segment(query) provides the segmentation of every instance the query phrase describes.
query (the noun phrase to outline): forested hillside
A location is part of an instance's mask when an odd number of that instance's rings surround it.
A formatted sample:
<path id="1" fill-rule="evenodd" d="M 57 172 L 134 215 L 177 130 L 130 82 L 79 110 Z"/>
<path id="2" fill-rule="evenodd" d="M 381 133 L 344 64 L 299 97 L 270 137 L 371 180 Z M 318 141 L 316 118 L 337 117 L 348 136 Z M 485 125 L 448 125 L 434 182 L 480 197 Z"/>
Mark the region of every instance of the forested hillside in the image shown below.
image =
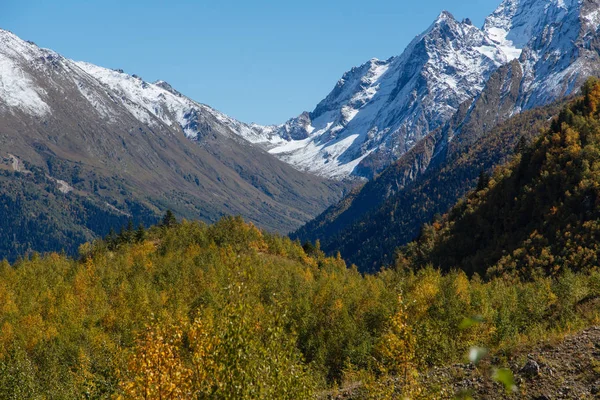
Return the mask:
<path id="1" fill-rule="evenodd" d="M 132 214 L 121 212 L 106 199 L 102 200 L 96 197 L 89 197 L 74 193 L 62 193 L 54 180 L 46 176 L 43 170 L 31 166 L 27 173 L 4 170 L 0 169 L 0 185 L 2 189 L 0 196 L 0 252 L 0 257 L 10 260 L 15 260 L 30 253 L 34 250 L 42 251 L 57 250 L 76 256 L 78 248 L 81 244 L 98 236 L 107 234 L 111 228 L 125 225 L 131 217 L 136 224 L 141 223 L 150 225 L 158 221 L 155 211 L 140 203 L 122 196 L 120 200 L 126 205 Z"/>
<path id="2" fill-rule="evenodd" d="M 103 240 L 81 246 L 77 260 L 53 253 L 43 256 L 34 254 L 14 264 L 0 263 L 0 398 L 121 398 L 125 399 L 236 398 L 313 398 L 335 393 L 337 387 L 356 387 L 356 397 L 385 398 L 403 393 L 414 398 L 453 398 L 454 392 L 427 383 L 426 372 L 432 367 L 462 361 L 473 345 L 506 352 L 520 344 L 532 342 L 573 329 L 589 326 L 600 317 L 595 307 L 581 308 L 600 295 L 600 276 L 596 270 L 557 273 L 553 278 L 541 277 L 526 281 L 498 277 L 486 282 L 477 277 L 470 280 L 462 271 L 444 274 L 430 268 L 415 271 L 399 268 L 364 277 L 339 258 L 325 257 L 318 248 L 265 233 L 239 219 L 226 218 L 211 227 L 199 222 L 176 222 L 171 215 L 151 230 L 128 228 Z"/>
<path id="3" fill-rule="evenodd" d="M 425 265 L 430 263 L 445 270 L 458 268 L 470 274 L 475 272 L 492 276 L 516 273 L 526 277 L 558 273 L 565 269 L 581 270 L 597 266 L 600 248 L 598 244 L 600 215 L 598 206 L 600 201 L 600 82 L 592 78 L 583 88 L 583 95 L 561 111 L 559 116 L 553 120 L 550 128 L 529 147 L 522 148 L 511 163 L 497 170 L 491 177 L 480 176 L 478 189 L 456 205 L 445 219 L 425 227 L 419 241 L 407 248 L 407 254 L 411 264 Z"/>
<path id="4" fill-rule="evenodd" d="M 443 162 L 436 161 L 417 179 L 403 183 L 404 176 L 419 160 L 419 154 L 410 153 L 375 179 L 369 182 L 296 232 L 291 236 L 310 241 L 319 240 L 324 251 L 328 253 L 339 251 L 346 260 L 357 265 L 361 271 L 375 272 L 383 265 L 392 263 L 395 249 L 410 242 L 418 236 L 422 225 L 430 222 L 438 215 L 444 214 L 463 196 L 476 187 L 480 172 L 492 173 L 494 168 L 508 161 L 518 148 L 532 142 L 543 129 L 547 129 L 550 119 L 558 113 L 563 105 L 560 103 L 522 113 L 499 125 L 472 143 L 456 146 Z"/>

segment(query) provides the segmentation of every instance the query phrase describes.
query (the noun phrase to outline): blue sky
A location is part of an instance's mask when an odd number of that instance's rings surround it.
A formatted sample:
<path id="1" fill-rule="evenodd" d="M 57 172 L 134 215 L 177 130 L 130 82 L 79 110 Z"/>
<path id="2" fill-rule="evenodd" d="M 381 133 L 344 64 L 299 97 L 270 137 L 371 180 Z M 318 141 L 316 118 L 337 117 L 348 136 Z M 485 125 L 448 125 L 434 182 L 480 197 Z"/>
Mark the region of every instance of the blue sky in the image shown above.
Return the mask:
<path id="1" fill-rule="evenodd" d="M 55 50 L 69 58 L 86 61 L 110 68 L 121 68 L 148 81 L 166 80 L 177 89 L 195 100 L 208 104 L 242 121 L 266 124 L 281 123 L 305 110 L 310 111 L 327 95 L 344 72 L 374 57 L 383 59 L 400 54 L 412 38 L 428 27 L 442 10 L 447 9 L 457 18 L 470 17 L 477 26 L 499 5 L 500 0 L 304 0 L 300 1 L 280 0 L 143 0 L 0 0 L 0 28 L 11 30 L 22 38 Z"/>

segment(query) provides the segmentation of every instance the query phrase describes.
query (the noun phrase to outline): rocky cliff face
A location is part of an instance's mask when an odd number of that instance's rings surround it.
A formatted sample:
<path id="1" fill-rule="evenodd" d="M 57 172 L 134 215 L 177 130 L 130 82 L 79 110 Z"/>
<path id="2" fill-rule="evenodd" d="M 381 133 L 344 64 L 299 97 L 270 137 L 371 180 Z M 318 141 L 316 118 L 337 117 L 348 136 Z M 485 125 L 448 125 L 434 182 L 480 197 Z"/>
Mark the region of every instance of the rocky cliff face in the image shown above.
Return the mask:
<path id="1" fill-rule="evenodd" d="M 598 73 L 598 29 L 600 25 L 600 2 L 593 0 L 554 0 L 541 2 L 532 0 L 505 0 L 501 5 L 486 21 L 484 29 L 489 35 L 494 36 L 496 40 L 505 41 L 524 48 L 523 53 L 519 60 L 523 68 L 523 77 L 520 90 L 521 92 L 515 108 L 516 112 L 542 105 L 569 94 L 576 90 L 587 77 Z"/>

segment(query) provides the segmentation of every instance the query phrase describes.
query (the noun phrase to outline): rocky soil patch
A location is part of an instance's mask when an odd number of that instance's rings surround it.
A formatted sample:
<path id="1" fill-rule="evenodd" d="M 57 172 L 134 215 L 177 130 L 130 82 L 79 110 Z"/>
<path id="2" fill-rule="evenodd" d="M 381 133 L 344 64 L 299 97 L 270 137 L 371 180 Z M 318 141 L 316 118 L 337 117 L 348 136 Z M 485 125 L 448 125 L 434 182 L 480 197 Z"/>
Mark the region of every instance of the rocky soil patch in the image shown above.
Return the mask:
<path id="1" fill-rule="evenodd" d="M 513 351 L 504 361 L 497 357 L 488 358 L 476 366 L 472 364 L 459 364 L 433 369 L 421 377 L 425 391 L 423 399 L 519 399 L 544 400 L 575 399 L 579 400 L 590 399 L 600 399 L 600 325 L 569 336 L 561 340 L 549 341 Z M 334 393 L 323 393 L 320 398 L 341 400 L 360 399 L 367 398 L 360 383 L 356 383 Z M 508 393 L 503 385 L 492 379 L 495 368 L 509 368 L 513 373 L 516 386 L 514 392 Z"/>
<path id="2" fill-rule="evenodd" d="M 600 399 L 600 327 L 594 327 L 568 337 L 558 343 L 546 342 L 535 347 L 514 352 L 502 366 L 510 368 L 513 372 L 517 387 L 514 393 L 508 395 L 503 386 L 490 379 L 495 362 L 499 363 L 498 359 L 489 360 L 478 367 L 472 365 L 460 364 L 432 370 L 425 380 L 431 388 L 431 396 L 437 398 L 460 398 L 487 399 L 523 399 L 542 400 L 575 399 Z M 439 391 L 434 390 L 438 387 Z"/>

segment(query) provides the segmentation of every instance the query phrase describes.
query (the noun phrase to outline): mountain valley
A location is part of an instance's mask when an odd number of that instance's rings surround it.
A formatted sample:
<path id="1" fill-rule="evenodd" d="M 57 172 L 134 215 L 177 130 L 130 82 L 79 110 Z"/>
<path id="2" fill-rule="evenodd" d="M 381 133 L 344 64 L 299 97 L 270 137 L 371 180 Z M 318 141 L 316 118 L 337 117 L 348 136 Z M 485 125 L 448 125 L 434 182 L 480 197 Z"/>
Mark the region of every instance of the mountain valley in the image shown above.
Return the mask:
<path id="1" fill-rule="evenodd" d="M 154 223 L 167 208 L 181 216 L 211 222 L 225 215 L 241 215 L 265 228 L 285 233 L 304 223 L 342 195 L 350 184 L 321 178 L 298 171 L 241 138 L 238 133 L 252 129 L 206 106 L 191 101 L 163 82 L 152 84 L 123 73 L 69 60 L 50 50 L 41 49 L 5 31 L 0 31 L 0 155 L 3 186 L 1 216 L 5 221 L 15 221 L 1 229 L 4 256 L 12 259 L 28 250 L 44 251 L 65 249 L 72 254 L 83 241 L 108 233 L 110 227 L 117 229 L 133 217 L 135 223 Z M 12 205 L 17 203 L 21 211 L 16 213 Z"/>
<path id="2" fill-rule="evenodd" d="M 242 122 L 190 98 L 165 81 L 148 82 L 138 76 L 65 57 L 0 29 L 0 399 L 414 399 L 590 399 L 600 395 L 600 72 L 600 0 L 504 0 L 480 28 L 445 11 L 399 55 L 385 60 L 372 59 L 346 72 L 327 97 L 310 110 L 277 126 Z M 228 4 L 221 24 L 233 16 L 249 17 Z M 144 11 L 159 14 L 150 1 Z M 199 11 L 186 1 L 186 10 Z"/>

